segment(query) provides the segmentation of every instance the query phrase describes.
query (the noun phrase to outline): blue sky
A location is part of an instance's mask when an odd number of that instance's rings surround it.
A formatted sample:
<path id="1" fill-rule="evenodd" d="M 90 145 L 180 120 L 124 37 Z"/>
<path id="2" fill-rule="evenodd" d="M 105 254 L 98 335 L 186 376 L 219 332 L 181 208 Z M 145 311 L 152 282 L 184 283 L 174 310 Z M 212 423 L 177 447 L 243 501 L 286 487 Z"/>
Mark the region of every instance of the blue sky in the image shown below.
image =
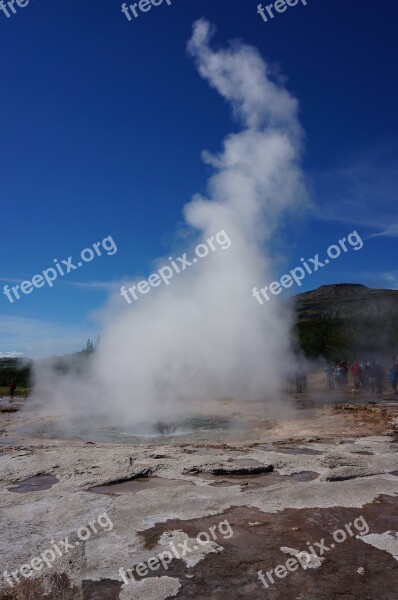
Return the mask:
<path id="1" fill-rule="evenodd" d="M 84 3 L 61 0 L 33 0 L 9 19 L 0 11 L 1 78 L 0 113 L 0 192 L 2 212 L 0 267 L 1 286 L 19 283 L 52 266 L 53 260 L 79 255 L 81 250 L 111 234 L 118 248 L 117 254 L 101 256 L 55 283 L 54 288 L 43 287 L 11 304 L 2 293 L 0 300 L 0 353 L 21 352 L 33 357 L 78 350 L 100 330 L 95 314 L 105 304 L 111 284 L 127 277 L 150 273 L 152 261 L 170 250 L 174 233 L 182 219 L 182 206 L 197 192 L 205 192 L 209 169 L 201 159 L 202 150 L 218 151 L 224 136 L 237 127 L 222 99 L 200 78 L 185 48 L 194 21 L 203 15 L 217 27 L 216 43 L 225 44 L 236 37 L 258 48 L 300 102 L 300 119 L 307 137 L 303 162 L 312 205 L 286 224 L 275 241 L 276 277 L 299 264 L 300 257 L 312 257 L 355 229 L 366 243 L 360 252 L 350 252 L 309 278 L 297 292 L 336 282 L 355 282 L 376 287 L 398 288 L 397 241 L 398 125 L 396 68 L 398 4 L 393 0 L 350 2 L 339 0 L 308 0 L 265 23 L 257 13 L 257 0 L 172 0 L 129 22 L 120 11 L 120 0 L 98 0 Z"/>

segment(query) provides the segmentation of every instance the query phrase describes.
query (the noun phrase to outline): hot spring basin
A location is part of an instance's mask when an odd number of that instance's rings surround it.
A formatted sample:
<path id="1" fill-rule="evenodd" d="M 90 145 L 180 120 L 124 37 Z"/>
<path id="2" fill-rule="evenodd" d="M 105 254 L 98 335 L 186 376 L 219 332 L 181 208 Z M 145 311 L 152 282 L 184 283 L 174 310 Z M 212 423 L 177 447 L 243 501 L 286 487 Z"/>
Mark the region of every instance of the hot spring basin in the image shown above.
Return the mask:
<path id="1" fill-rule="evenodd" d="M 27 478 L 18 482 L 16 482 L 15 487 L 8 488 L 8 491 L 18 493 L 25 493 L 41 491 L 50 489 L 53 485 L 59 482 L 59 480 L 55 476 L 51 475 L 45 475 L 40 474 L 35 476 Z"/>

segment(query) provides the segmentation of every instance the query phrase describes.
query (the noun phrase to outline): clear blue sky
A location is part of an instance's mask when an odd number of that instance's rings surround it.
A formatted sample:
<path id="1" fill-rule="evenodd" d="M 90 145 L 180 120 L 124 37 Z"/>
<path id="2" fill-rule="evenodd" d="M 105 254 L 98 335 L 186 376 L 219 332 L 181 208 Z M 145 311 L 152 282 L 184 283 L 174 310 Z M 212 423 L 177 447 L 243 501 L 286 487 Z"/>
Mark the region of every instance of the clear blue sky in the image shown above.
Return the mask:
<path id="1" fill-rule="evenodd" d="M 0 188 L 2 224 L 0 263 L 1 288 L 32 277 L 58 260 L 78 255 L 81 250 L 111 234 L 119 249 L 115 255 L 98 258 L 55 283 L 54 289 L 40 288 L 12 304 L 0 293 L 0 353 L 19 351 L 31 356 L 72 351 L 83 346 L 88 335 L 95 335 L 99 327 L 92 314 L 106 302 L 107 285 L 124 277 L 150 273 L 151 260 L 165 253 L 181 216 L 182 206 L 197 192 L 204 192 L 209 171 L 200 158 L 202 150 L 217 151 L 224 136 L 235 127 L 225 103 L 199 76 L 185 49 L 193 22 L 202 15 L 217 26 L 217 44 L 237 37 L 258 48 L 286 77 L 286 86 L 300 100 L 300 119 L 306 133 L 304 164 L 314 207 L 280 234 L 278 252 L 284 254 L 277 267 L 279 276 L 299 263 L 300 256 L 311 257 L 356 228 L 366 242 L 361 252 L 351 252 L 306 280 L 304 290 L 327 283 L 357 282 L 376 287 L 398 287 L 397 240 L 398 121 L 397 98 L 398 3 L 394 0 L 308 0 L 307 6 L 298 5 L 265 24 L 256 12 L 257 0 L 172 0 L 129 22 L 120 11 L 121 1 L 72 2 L 64 0 L 33 0 L 9 19 L 0 11 L 1 80 L 0 109 Z"/>

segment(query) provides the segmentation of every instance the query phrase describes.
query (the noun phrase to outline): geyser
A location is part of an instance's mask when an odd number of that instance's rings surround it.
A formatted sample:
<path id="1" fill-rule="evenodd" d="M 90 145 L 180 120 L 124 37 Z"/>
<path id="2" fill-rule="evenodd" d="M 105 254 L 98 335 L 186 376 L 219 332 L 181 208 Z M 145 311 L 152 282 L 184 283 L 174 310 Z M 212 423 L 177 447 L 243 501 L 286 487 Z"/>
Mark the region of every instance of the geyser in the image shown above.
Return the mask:
<path id="1" fill-rule="evenodd" d="M 305 202 L 305 191 L 300 164 L 302 133 L 297 117 L 298 102 L 271 74 L 271 70 L 254 48 L 235 42 L 225 49 L 213 50 L 210 43 L 213 32 L 208 22 L 199 19 L 194 25 L 188 49 L 202 78 L 223 97 L 232 109 L 240 128 L 226 137 L 221 150 L 216 156 L 204 152 L 204 161 L 213 168 L 206 196 L 196 195 L 184 206 L 185 230 L 181 253 L 189 251 L 186 240 L 193 246 L 222 230 L 227 231 L 232 244 L 227 252 L 215 252 L 173 280 L 170 285 L 159 288 L 135 304 L 127 306 L 118 294 L 110 300 L 105 314 L 101 342 L 85 375 L 56 375 L 49 367 L 37 370 L 36 398 L 45 399 L 47 410 L 50 398 L 56 407 L 90 415 L 110 415 L 124 423 L 175 421 L 178 415 L 199 412 L 213 399 L 267 400 L 267 415 L 274 409 L 287 368 L 291 364 L 289 336 L 290 320 L 278 301 L 265 306 L 254 304 L 251 291 L 256 282 L 272 280 L 272 263 L 268 250 L 282 218 Z M 201 117 L 206 126 L 205 108 Z M 159 265 L 165 264 L 165 258 L 159 258 Z"/>

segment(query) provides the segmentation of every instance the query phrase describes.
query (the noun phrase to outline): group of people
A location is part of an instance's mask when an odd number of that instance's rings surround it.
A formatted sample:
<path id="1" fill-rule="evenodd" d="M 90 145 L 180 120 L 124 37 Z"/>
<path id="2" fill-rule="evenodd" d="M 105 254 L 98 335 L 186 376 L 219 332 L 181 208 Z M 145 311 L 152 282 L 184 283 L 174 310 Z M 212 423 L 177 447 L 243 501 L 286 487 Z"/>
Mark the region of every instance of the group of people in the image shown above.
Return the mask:
<path id="1" fill-rule="evenodd" d="M 326 387 L 330 390 L 336 389 L 347 392 L 349 384 L 349 373 L 351 373 L 355 390 L 360 390 L 374 394 L 382 395 L 384 390 L 384 384 L 386 372 L 381 364 L 377 361 L 361 362 L 356 360 L 352 363 L 341 361 L 334 366 L 330 364 L 325 367 Z M 389 378 L 394 394 L 397 394 L 398 376 L 398 355 L 394 355 L 391 361 L 391 365 L 389 371 Z"/>

